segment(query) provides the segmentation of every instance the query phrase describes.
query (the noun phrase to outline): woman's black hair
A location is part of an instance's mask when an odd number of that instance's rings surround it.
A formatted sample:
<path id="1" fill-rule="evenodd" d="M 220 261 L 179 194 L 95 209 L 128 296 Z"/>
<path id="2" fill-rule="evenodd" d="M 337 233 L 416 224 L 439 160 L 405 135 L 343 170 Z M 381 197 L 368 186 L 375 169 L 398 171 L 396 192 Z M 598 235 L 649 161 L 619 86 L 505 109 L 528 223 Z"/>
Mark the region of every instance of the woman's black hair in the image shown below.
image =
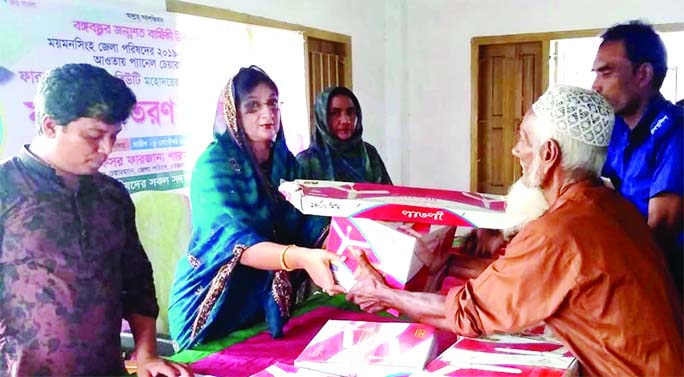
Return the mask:
<path id="1" fill-rule="evenodd" d="M 255 65 L 252 65 L 246 68 L 241 68 L 233 80 L 233 87 L 235 98 L 235 103 L 236 109 L 239 109 L 243 98 L 257 86 L 262 83 L 266 84 L 273 90 L 276 95 L 278 95 L 278 89 L 274 81 L 267 75 L 263 69 Z"/>

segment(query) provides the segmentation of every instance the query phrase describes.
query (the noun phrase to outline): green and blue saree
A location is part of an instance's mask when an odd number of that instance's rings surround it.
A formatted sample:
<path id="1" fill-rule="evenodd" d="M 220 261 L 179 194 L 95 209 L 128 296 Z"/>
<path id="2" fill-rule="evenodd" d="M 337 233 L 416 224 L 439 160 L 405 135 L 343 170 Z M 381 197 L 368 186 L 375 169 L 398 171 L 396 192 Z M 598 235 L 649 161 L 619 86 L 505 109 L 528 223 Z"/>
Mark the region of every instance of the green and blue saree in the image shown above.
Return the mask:
<path id="1" fill-rule="evenodd" d="M 383 162 L 375 147 L 362 140 L 363 129 L 361 108 L 358 100 L 351 90 L 344 87 L 333 87 L 325 90 L 317 97 L 315 108 L 315 129 L 312 135 L 310 147 L 306 150 L 297 155 L 297 160 L 300 165 L 300 178 L 322 180 L 332 180 L 350 182 L 364 182 L 386 184 L 393 184 Z M 356 109 L 357 117 L 356 129 L 350 139 L 343 141 L 336 137 L 329 127 L 327 119 L 330 100 L 335 96 L 340 94 L 348 96 L 352 101 Z"/>
<path id="2" fill-rule="evenodd" d="M 293 272 L 259 270 L 239 263 L 243 250 L 265 241 L 309 247 L 319 246 L 325 232 L 326 218 L 304 217 L 276 191 L 281 180 L 294 180 L 297 167 L 296 160 L 286 147 L 282 126 L 273 144 L 270 158 L 266 166 L 258 166 L 246 141 L 245 133 L 238 124 L 232 79 L 223 91 L 218 104 L 214 127 L 214 140 L 200 156 L 192 173 L 190 192 L 193 232 L 187 253 L 178 262 L 170 299 L 169 318 L 171 336 L 180 351 L 225 336 L 234 331 L 265 321 L 272 337 L 283 336 L 282 329 L 289 316 L 294 286 L 304 279 Z"/>

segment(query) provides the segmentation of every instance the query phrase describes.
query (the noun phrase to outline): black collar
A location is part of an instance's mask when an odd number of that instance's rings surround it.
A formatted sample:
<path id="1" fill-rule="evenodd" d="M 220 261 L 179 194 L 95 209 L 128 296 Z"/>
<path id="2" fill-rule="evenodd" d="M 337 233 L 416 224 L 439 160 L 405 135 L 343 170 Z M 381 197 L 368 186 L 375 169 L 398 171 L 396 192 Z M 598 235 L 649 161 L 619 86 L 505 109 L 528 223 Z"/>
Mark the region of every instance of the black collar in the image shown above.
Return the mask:
<path id="1" fill-rule="evenodd" d="M 43 178 L 50 180 L 55 181 L 64 186 L 64 181 L 62 177 L 58 175 L 56 170 L 46 162 L 39 157 L 29 149 L 29 145 L 24 145 L 20 152 L 17 155 L 20 160 L 27 168 L 31 169 L 34 173 Z M 94 175 L 79 175 L 79 192 L 83 189 L 90 189 L 94 187 L 95 183 L 93 179 Z"/>
<path id="2" fill-rule="evenodd" d="M 629 138 L 631 142 L 638 142 L 646 139 L 650 135 L 651 127 L 653 123 L 662 110 L 667 105 L 667 101 L 659 92 L 657 95 L 651 98 L 647 107 L 646 111 L 633 130 L 631 130 Z"/>

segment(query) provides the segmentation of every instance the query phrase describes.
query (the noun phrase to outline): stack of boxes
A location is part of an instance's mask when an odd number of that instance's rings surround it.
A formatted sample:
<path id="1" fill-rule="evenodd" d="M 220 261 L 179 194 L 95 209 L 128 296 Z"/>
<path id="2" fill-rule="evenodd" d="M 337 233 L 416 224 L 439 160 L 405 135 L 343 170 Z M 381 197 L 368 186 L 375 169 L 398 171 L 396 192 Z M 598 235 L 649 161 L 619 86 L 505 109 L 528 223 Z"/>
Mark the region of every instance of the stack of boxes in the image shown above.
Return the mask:
<path id="1" fill-rule="evenodd" d="M 361 183 L 352 183 L 328 181 L 296 181 L 282 183 L 279 189 L 286 199 L 304 214 L 332 217 L 326 249 L 347 257 L 344 264 L 333 265 L 333 272 L 339 284 L 348 290 L 354 284 L 353 273 L 357 266 L 350 248 L 356 248 L 365 252 L 369 260 L 383 276 L 388 284 L 394 288 L 416 291 L 438 292 L 446 269 L 446 262 L 453 247 L 455 234 L 463 234 L 475 227 L 502 229 L 508 227 L 507 218 L 504 212 L 504 198 L 500 196 L 454 191 L 439 190 Z"/>
<path id="2" fill-rule="evenodd" d="M 330 231 L 326 246 L 328 250 L 347 257 L 344 263 L 335 263 L 332 267 L 335 280 L 347 290 L 355 284 L 353 273 L 358 266 L 350 248 L 364 251 L 369 260 L 391 286 L 398 289 L 432 292 L 439 291 L 446 269 L 449 255 L 458 251 L 463 236 L 474 228 L 505 229 L 511 225 L 504 212 L 504 197 L 484 194 L 360 183 L 300 180 L 282 183 L 279 189 L 288 201 L 305 214 L 331 217 Z M 435 330 L 428 325 L 405 323 L 383 323 L 329 320 L 295 361 L 288 374 L 260 374 L 256 376 L 301 376 L 314 371 L 321 376 L 503 376 L 507 375 L 548 376 L 577 375 L 577 362 L 568 350 L 548 335 L 498 335 L 475 339 L 461 338 L 436 358 Z M 280 365 L 281 372 L 288 368 Z"/>
<path id="3" fill-rule="evenodd" d="M 477 338 L 461 338 L 436 358 L 435 330 L 428 325 L 409 323 L 388 323 L 330 320 L 321 329 L 295 361 L 294 366 L 277 364 L 255 375 L 261 377 L 273 376 L 348 377 L 441 377 L 496 376 L 574 377 L 579 375 L 577 361 L 567 348 L 549 334 L 526 335 L 493 335 Z"/>

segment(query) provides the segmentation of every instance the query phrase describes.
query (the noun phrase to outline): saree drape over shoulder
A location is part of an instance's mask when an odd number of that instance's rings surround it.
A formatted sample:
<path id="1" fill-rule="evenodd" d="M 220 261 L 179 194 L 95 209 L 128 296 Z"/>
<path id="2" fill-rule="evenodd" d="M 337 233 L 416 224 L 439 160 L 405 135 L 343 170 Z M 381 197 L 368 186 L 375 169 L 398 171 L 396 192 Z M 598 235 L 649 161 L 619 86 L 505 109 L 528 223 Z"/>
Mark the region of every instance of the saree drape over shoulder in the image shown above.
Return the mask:
<path id="1" fill-rule="evenodd" d="M 237 125 L 232 80 L 225 88 L 219 101 L 214 128 L 214 140 L 200 156 L 192 173 L 190 196 L 192 207 L 193 232 L 187 254 L 179 260 L 170 299 L 169 318 L 171 335 L 179 349 L 185 349 L 212 339 L 223 337 L 237 329 L 265 320 L 273 337 L 280 337 L 288 317 L 293 293 L 290 277 L 294 272 L 259 270 L 239 263 L 243 251 L 258 243 L 267 241 L 311 247 L 320 243 L 324 233 L 325 219 L 303 216 L 279 195 L 276 189 L 281 180 L 291 180 L 295 178 L 297 164 L 295 158 L 287 149 L 281 127 L 273 144 L 268 165 L 259 167 L 246 144 L 243 130 Z"/>
<path id="2" fill-rule="evenodd" d="M 357 98 L 350 90 L 344 87 L 333 87 L 325 90 L 318 96 L 315 106 L 315 129 L 311 139 L 310 148 L 298 154 L 297 159 L 300 165 L 300 177 L 306 179 L 333 180 L 351 182 L 365 182 L 387 184 L 393 184 L 383 162 L 375 147 L 363 141 L 362 136 L 363 131 L 361 107 Z M 352 101 L 356 109 L 357 117 L 356 129 L 350 139 L 343 141 L 339 139 L 331 132 L 327 123 L 328 103 L 335 95 L 347 95 Z"/>

